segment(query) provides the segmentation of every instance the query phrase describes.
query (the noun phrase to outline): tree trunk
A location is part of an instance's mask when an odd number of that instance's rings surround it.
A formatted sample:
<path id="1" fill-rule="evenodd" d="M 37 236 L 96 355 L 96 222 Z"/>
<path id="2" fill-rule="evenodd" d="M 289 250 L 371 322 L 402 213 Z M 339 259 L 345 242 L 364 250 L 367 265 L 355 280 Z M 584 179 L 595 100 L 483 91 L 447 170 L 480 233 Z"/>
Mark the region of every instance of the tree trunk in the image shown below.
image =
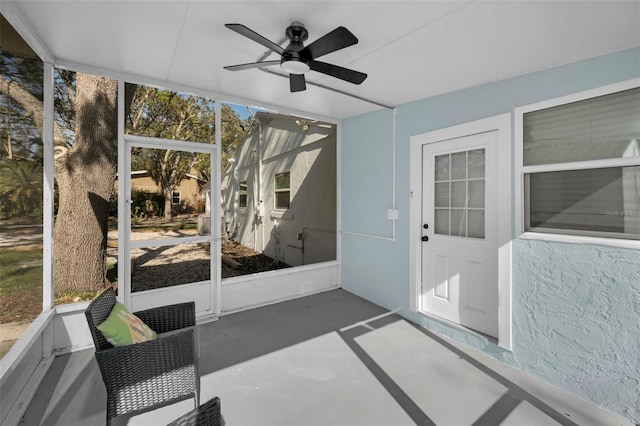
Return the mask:
<path id="1" fill-rule="evenodd" d="M 107 285 L 105 260 L 108 225 L 108 202 L 114 189 L 117 166 L 117 82 L 98 77 L 77 73 L 75 102 L 76 120 L 75 132 L 76 136 L 73 146 L 67 149 L 61 128 L 54 122 L 54 141 L 57 152 L 55 159 L 55 177 L 59 193 L 59 202 L 55 225 L 54 248 L 54 283 L 56 295 L 75 291 L 96 291 Z M 42 133 L 44 113 L 42 102 L 17 83 L 5 79 L 0 76 L 0 92 L 20 104 Z M 135 92 L 135 86 L 127 84 L 125 103 L 125 117 L 128 113 Z"/>
<path id="2" fill-rule="evenodd" d="M 164 218 L 167 222 L 172 220 L 172 190 L 165 190 L 164 193 L 165 202 L 164 209 Z"/>
<path id="3" fill-rule="evenodd" d="M 59 205 L 55 225 L 54 250 L 54 274 L 56 295 L 82 291 L 97 291 L 108 285 L 105 262 L 108 225 L 108 212 L 109 200 L 113 192 L 117 169 L 117 82 L 109 79 L 78 73 L 76 79 L 76 137 L 73 145 L 65 154 L 56 157 L 55 170 L 59 193 Z"/>

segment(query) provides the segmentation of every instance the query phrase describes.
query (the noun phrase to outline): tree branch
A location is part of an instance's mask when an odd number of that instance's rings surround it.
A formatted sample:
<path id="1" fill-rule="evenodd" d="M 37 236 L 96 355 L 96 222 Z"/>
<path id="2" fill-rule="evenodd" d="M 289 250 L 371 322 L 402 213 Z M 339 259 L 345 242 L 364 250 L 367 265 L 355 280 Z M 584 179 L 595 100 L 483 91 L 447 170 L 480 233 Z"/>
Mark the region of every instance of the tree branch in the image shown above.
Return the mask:
<path id="1" fill-rule="evenodd" d="M 0 93 L 6 96 L 21 105 L 37 127 L 42 135 L 44 134 L 43 125 L 44 127 L 44 115 L 42 102 L 29 92 L 17 82 L 7 80 L 4 76 L 0 76 Z M 65 146 L 64 138 L 61 130 L 58 125 L 54 121 L 54 144 L 57 146 Z"/>

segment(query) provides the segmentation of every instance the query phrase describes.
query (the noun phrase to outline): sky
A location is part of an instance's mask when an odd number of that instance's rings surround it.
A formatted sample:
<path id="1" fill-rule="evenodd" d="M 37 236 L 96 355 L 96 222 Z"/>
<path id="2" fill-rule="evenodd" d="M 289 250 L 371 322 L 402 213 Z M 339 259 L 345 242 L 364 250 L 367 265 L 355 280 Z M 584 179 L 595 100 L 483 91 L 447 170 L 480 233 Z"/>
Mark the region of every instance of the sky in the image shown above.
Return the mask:
<path id="1" fill-rule="evenodd" d="M 246 120 L 257 112 L 260 111 L 266 111 L 266 109 L 253 106 L 248 107 L 243 105 L 236 104 L 225 102 L 222 104 L 228 105 L 236 112 L 241 119 Z"/>

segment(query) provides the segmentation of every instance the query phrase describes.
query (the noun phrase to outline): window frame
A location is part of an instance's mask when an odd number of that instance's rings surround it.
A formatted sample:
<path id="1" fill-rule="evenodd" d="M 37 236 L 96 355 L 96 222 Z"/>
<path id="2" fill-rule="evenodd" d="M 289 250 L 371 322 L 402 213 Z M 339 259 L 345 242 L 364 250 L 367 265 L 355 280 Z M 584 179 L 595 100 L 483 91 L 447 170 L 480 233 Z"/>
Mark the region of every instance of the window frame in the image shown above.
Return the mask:
<path id="1" fill-rule="evenodd" d="M 248 205 L 248 180 L 242 180 L 244 181 L 239 181 L 238 186 L 238 208 L 242 209 L 246 209 Z M 244 188 L 243 190 L 243 186 L 244 184 Z M 244 199 L 244 204 L 243 202 Z"/>
<path id="2" fill-rule="evenodd" d="M 180 190 L 172 190 L 171 198 L 172 204 L 173 205 L 180 205 L 182 201 L 181 192 Z M 176 195 L 177 193 L 178 202 L 175 202 Z"/>
<path id="3" fill-rule="evenodd" d="M 274 210 L 282 212 L 282 211 L 286 211 L 290 210 L 291 206 L 291 171 L 276 172 L 274 175 Z M 278 175 L 283 175 L 288 173 L 289 177 L 289 184 L 288 188 L 283 188 L 277 189 L 276 184 Z M 289 198 L 288 207 L 284 208 L 278 206 L 278 200 L 277 193 L 289 192 Z"/>
<path id="4" fill-rule="evenodd" d="M 525 227 L 527 218 L 527 213 L 525 195 L 527 195 L 525 175 L 546 172 L 550 172 L 633 166 L 640 166 L 640 158 L 617 158 L 524 166 L 523 162 L 524 126 L 524 115 L 530 112 L 576 102 L 634 88 L 640 87 L 640 77 L 629 80 L 544 101 L 524 106 L 514 109 L 514 149 L 515 171 L 515 215 L 516 237 L 527 239 L 584 244 L 595 244 L 609 246 L 640 249 L 640 240 L 599 235 L 594 231 L 586 231 L 589 235 L 571 230 L 552 230 L 544 229 L 527 231 Z"/>

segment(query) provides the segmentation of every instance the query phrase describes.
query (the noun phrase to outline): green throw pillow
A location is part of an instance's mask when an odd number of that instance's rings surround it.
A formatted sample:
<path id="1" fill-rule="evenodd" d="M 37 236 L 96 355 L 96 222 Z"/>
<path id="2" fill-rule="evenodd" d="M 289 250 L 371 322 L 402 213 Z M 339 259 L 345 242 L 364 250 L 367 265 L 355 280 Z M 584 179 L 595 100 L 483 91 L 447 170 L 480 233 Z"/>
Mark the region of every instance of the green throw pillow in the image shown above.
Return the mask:
<path id="1" fill-rule="evenodd" d="M 150 328 L 139 318 L 133 314 L 120 302 L 116 303 L 107 319 L 99 325 L 97 327 L 111 344 L 115 346 L 122 346 L 149 341 L 156 338 L 156 333 Z"/>

